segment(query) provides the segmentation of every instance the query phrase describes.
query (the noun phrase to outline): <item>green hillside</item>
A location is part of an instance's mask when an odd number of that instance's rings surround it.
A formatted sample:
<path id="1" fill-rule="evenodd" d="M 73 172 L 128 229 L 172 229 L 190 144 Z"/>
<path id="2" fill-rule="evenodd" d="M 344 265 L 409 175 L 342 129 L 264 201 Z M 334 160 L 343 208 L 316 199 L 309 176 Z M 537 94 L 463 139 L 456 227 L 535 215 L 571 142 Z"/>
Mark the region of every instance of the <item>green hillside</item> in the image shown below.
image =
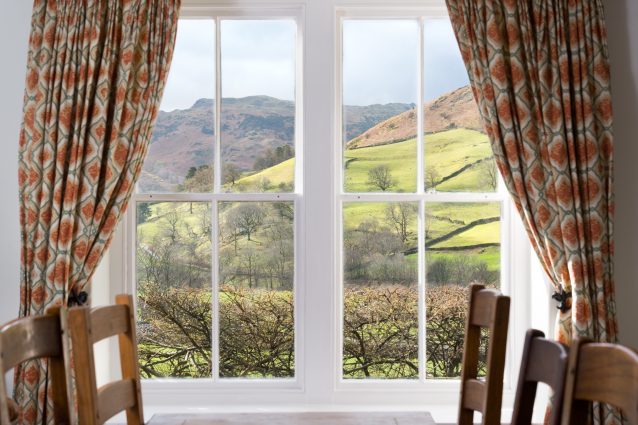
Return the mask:
<path id="1" fill-rule="evenodd" d="M 392 177 L 396 180 L 396 184 L 391 191 L 412 192 L 416 190 L 416 140 L 412 139 L 407 141 L 385 145 L 374 146 L 358 149 L 346 150 L 344 154 L 345 168 L 344 178 L 345 182 L 345 191 L 350 192 L 362 192 L 375 191 L 375 188 L 368 183 L 368 173 L 374 167 L 382 165 L 388 167 Z"/>
<path id="2" fill-rule="evenodd" d="M 295 159 L 292 158 L 254 174 L 242 178 L 236 183 L 237 185 L 256 186 L 262 185 L 265 181 L 273 188 L 269 191 L 278 191 L 278 186 L 282 184 L 289 185 L 294 181 L 294 167 Z"/>
<path id="3" fill-rule="evenodd" d="M 474 130 L 454 129 L 425 136 L 426 176 L 431 168 L 435 170 L 436 180 L 441 181 L 436 186 L 437 191 L 493 191 L 492 183 L 485 175 L 487 167 L 492 166 L 490 162 L 484 160 L 491 157 L 491 149 L 487 136 Z M 376 190 L 368 181 L 368 173 L 373 167 L 381 165 L 386 166 L 397 184 L 389 191 L 411 192 L 416 190 L 416 139 L 411 139 L 403 142 L 346 150 L 344 154 L 345 172 L 345 191 L 350 192 L 368 192 Z M 236 184 L 242 186 L 258 186 L 267 181 L 270 191 L 277 191 L 280 184 L 291 184 L 294 176 L 294 159 L 290 159 L 274 166 L 240 179 Z"/>
<path id="4" fill-rule="evenodd" d="M 488 137 L 484 134 L 473 130 L 461 129 L 456 129 L 427 135 L 424 140 L 425 144 L 425 165 L 426 175 L 431 168 L 435 169 L 441 180 L 465 167 L 471 166 L 456 176 L 437 184 L 436 191 L 490 191 L 494 190 L 489 181 L 481 177 L 482 173 L 489 164 L 488 161 L 478 162 L 492 157 L 492 152 Z"/>

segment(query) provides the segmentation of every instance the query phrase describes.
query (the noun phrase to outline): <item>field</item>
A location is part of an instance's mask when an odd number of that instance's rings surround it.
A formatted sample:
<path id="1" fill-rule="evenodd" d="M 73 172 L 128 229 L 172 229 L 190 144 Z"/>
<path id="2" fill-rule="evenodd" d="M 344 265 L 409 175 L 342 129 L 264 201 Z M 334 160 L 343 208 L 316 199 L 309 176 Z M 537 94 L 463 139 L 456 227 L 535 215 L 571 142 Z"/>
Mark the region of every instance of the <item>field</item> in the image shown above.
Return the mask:
<path id="1" fill-rule="evenodd" d="M 291 158 L 281 163 L 254 174 L 242 178 L 236 183 L 240 186 L 247 186 L 247 187 L 263 185 L 264 182 L 269 182 L 272 187 L 271 191 L 275 191 L 280 184 L 290 185 L 294 180 L 294 167 L 295 159 Z"/>
<path id="2" fill-rule="evenodd" d="M 455 129 L 438 133 L 425 135 L 425 178 L 427 183 L 429 176 L 439 176 L 434 181 L 439 180 L 434 189 L 440 191 L 494 191 L 493 184 L 485 174 L 491 164 L 484 159 L 491 158 L 491 148 L 485 135 L 473 130 Z M 380 165 L 386 166 L 396 182 L 390 191 L 411 192 L 416 190 L 416 139 L 412 139 L 402 142 L 344 151 L 345 176 L 345 192 L 373 192 L 378 190 L 368 182 L 368 172 L 374 167 Z M 242 178 L 235 184 L 248 187 L 258 185 L 265 181 L 270 183 L 270 191 L 276 191 L 280 184 L 289 184 L 293 181 L 294 169 L 294 159 L 290 159 L 271 167 Z"/>
<path id="3" fill-rule="evenodd" d="M 213 252 L 217 256 L 220 306 L 220 374 L 229 377 L 294 377 L 294 308 L 293 301 L 294 253 L 293 204 L 288 202 L 220 202 L 218 246 L 212 247 L 211 205 L 203 202 L 138 203 L 137 275 L 140 301 L 140 360 L 145 377 L 175 376 L 184 377 L 205 377 L 211 375 L 211 349 Z M 426 280 L 428 291 L 428 317 L 427 372 L 431 377 L 457 377 L 463 336 L 463 298 L 468 284 L 476 281 L 497 287 L 500 276 L 500 205 L 496 202 L 427 202 L 422 218 L 418 213 L 418 203 L 348 202 L 343 207 L 344 309 L 344 378 L 411 378 L 418 372 L 417 310 L 418 254 L 418 227 L 424 230 Z M 489 143 L 484 135 L 473 130 L 455 129 L 425 136 L 425 180 L 427 191 L 493 191 L 496 184 Z M 411 192 L 416 190 L 416 139 L 344 151 L 345 191 L 376 192 Z M 234 183 L 227 183 L 226 190 L 290 191 L 294 174 L 294 157 L 255 173 L 240 175 Z M 447 356 L 451 346 L 456 354 Z"/>

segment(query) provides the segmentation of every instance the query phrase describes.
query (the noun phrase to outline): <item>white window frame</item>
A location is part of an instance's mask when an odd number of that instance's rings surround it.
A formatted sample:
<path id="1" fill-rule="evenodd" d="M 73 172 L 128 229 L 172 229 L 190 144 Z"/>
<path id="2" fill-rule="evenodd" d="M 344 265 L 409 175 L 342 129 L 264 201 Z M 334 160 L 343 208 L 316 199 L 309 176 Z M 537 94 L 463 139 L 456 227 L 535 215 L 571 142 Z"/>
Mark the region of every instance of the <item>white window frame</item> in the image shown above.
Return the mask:
<path id="1" fill-rule="evenodd" d="M 503 404 L 505 410 L 511 407 L 524 334 L 530 323 L 530 245 L 518 219 L 512 219 L 515 212 L 501 185 L 497 194 L 481 194 L 425 193 L 422 181 L 416 194 L 343 194 L 341 124 L 341 59 L 340 20 L 346 18 L 400 18 L 445 17 L 448 13 L 442 0 L 236 0 L 183 0 L 181 18 L 295 18 L 297 22 L 296 149 L 295 194 L 157 194 L 135 195 L 113 243 L 109 257 L 110 295 L 121 292 L 134 293 L 135 203 L 147 201 L 207 201 L 213 204 L 213 218 L 217 221 L 215 201 L 295 201 L 295 377 L 291 379 L 155 379 L 142 381 L 146 412 L 285 410 L 384 410 L 390 407 L 432 411 L 437 420 L 454 421 L 458 399 L 458 380 L 427 380 L 422 376 L 417 380 L 350 380 L 342 378 L 342 331 L 341 205 L 345 201 L 401 200 L 419 202 L 421 215 L 425 201 L 496 201 L 501 203 L 501 288 L 512 297 L 510 329 Z M 110 376 L 118 376 L 115 346 L 110 348 Z M 418 176 L 423 169 L 422 151 L 420 151 Z M 425 310 L 420 304 L 419 319 L 424 320 Z M 220 168 L 216 167 L 216 186 L 220 181 Z M 220 72 L 219 51 L 215 67 Z M 215 260 L 213 265 L 216 283 L 217 264 Z M 216 98 L 220 99 L 220 88 L 216 86 Z M 419 268 L 423 267 L 424 259 L 419 258 Z M 420 292 L 425 290 L 420 276 Z M 420 122 L 417 134 L 422 134 Z"/>
<path id="2" fill-rule="evenodd" d="M 213 353 L 212 377 L 192 379 L 166 377 L 143 380 L 148 391 L 161 390 L 168 386 L 174 389 L 226 390 L 240 388 L 299 389 L 303 387 L 303 375 L 296 373 L 303 368 L 303 335 L 297 331 L 303 319 L 303 306 L 304 292 L 298 276 L 303 276 L 303 246 L 299 243 L 304 232 L 303 217 L 303 82 L 303 8 L 264 7 L 247 9 L 227 6 L 187 6 L 181 9 L 180 19 L 203 19 L 215 21 L 215 131 L 214 185 L 212 193 L 134 193 L 131 198 L 131 207 L 127 212 L 127 237 L 132 245 L 128 245 L 126 291 L 135 294 L 136 286 L 136 207 L 138 203 L 151 202 L 205 202 L 211 205 L 212 241 L 212 292 L 213 316 L 212 327 Z M 219 328 L 219 260 L 217 255 L 219 243 L 219 225 L 218 202 L 279 202 L 294 203 L 294 277 L 293 281 L 295 333 L 294 342 L 295 361 L 295 376 L 290 378 L 248 378 L 220 377 Z M 293 20 L 297 27 L 295 54 L 295 187 L 292 193 L 224 193 L 222 187 L 221 124 L 222 100 L 221 23 L 225 20 Z"/>
<path id="3" fill-rule="evenodd" d="M 335 281 L 338 285 L 336 321 L 338 325 L 335 341 L 337 347 L 343 347 L 343 216 L 342 212 L 344 203 L 363 202 L 418 202 L 418 281 L 419 305 L 418 309 L 419 331 L 419 379 L 347 379 L 342 376 L 341 361 L 337 363 L 338 378 L 336 389 L 377 387 L 387 389 L 412 391 L 420 387 L 425 388 L 435 386 L 441 391 L 458 391 L 458 380 L 425 378 L 426 311 L 425 300 L 425 257 L 423 227 L 426 203 L 451 202 L 464 203 L 487 202 L 499 204 L 501 213 L 500 229 L 501 243 L 501 272 L 500 287 L 503 293 L 512 294 L 515 289 L 512 284 L 512 254 L 515 250 L 516 238 L 521 236 L 512 226 L 512 204 L 503 182 L 499 179 L 497 191 L 492 193 L 468 192 L 434 192 L 426 191 L 423 177 L 426 158 L 424 156 L 424 77 L 426 72 L 423 59 L 424 47 L 424 24 L 427 19 L 448 18 L 448 13 L 444 5 L 426 5 L 422 7 L 384 7 L 358 4 L 336 8 L 335 97 L 335 110 L 334 160 L 336 177 L 334 190 L 336 201 L 333 219 L 337 225 L 335 237 L 338 242 L 335 252 Z M 344 192 L 343 150 L 341 142 L 343 138 L 343 52 L 343 24 L 344 20 L 410 20 L 418 23 L 417 64 L 417 165 L 416 169 L 417 183 L 416 193 L 376 193 Z M 515 342 L 517 322 L 516 314 L 512 314 L 505 375 L 505 390 L 512 389 L 512 380 L 511 359 L 518 351 Z M 512 310 L 521 308 L 513 303 Z"/>

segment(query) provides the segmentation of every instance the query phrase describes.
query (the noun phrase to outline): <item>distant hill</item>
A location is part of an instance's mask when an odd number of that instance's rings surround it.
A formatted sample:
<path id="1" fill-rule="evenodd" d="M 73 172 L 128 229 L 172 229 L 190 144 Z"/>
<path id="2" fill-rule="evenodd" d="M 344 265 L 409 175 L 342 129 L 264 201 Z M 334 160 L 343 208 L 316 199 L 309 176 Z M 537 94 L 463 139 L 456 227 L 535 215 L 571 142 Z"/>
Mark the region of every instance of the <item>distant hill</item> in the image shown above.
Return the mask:
<path id="1" fill-rule="evenodd" d="M 393 103 L 388 104 L 376 104 L 364 106 L 344 106 L 344 113 L 345 117 L 344 122 L 344 142 L 349 140 L 363 133 L 380 122 L 415 108 L 415 104 Z"/>
<path id="2" fill-rule="evenodd" d="M 469 85 L 445 94 L 434 100 L 424 105 L 424 119 L 425 133 L 436 133 L 449 130 L 462 128 L 482 132 L 484 131 L 476 104 Z M 347 144 L 347 149 L 354 149 L 404 141 L 416 137 L 417 120 L 415 108 L 410 109 L 379 123 L 349 140 Z"/>
<path id="3" fill-rule="evenodd" d="M 199 99 L 190 109 L 167 112 L 161 111 L 158 115 L 143 172 L 139 180 L 140 187 L 144 190 L 151 191 L 175 190 L 176 185 L 181 183 L 189 168 L 209 163 L 213 155 L 214 147 L 214 101 L 210 99 Z M 292 101 L 281 100 L 266 96 L 253 96 L 242 98 L 223 98 L 222 103 L 223 111 L 221 127 L 222 131 L 222 156 L 226 161 L 234 163 L 243 171 L 251 171 L 256 159 L 265 153 L 267 149 L 287 144 L 292 146 L 294 138 L 294 105 Z M 345 106 L 345 113 L 348 124 L 345 136 L 347 141 L 364 132 L 379 122 L 413 108 L 413 104 L 396 104 L 361 106 Z"/>

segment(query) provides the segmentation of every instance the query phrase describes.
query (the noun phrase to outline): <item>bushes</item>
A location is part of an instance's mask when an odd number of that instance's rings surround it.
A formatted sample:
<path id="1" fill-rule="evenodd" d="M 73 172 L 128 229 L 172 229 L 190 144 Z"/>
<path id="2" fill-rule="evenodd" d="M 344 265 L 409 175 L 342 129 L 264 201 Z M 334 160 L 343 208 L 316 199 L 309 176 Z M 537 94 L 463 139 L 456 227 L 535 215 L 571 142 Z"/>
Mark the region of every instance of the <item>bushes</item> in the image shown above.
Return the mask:
<path id="1" fill-rule="evenodd" d="M 439 258 L 428 263 L 427 272 L 427 280 L 430 284 L 437 285 L 446 285 L 452 282 L 462 285 L 468 285 L 473 282 L 481 282 L 490 285 L 494 285 L 498 283 L 500 272 L 499 270 L 490 270 L 486 262 L 465 254 L 460 254 L 449 257 Z"/>
<path id="2" fill-rule="evenodd" d="M 418 294 L 416 288 L 396 285 L 353 289 L 346 288 L 344 296 L 344 334 L 343 369 L 345 378 L 409 378 L 418 376 Z M 293 293 L 289 291 L 248 290 L 225 286 L 220 293 L 220 374 L 227 377 L 289 377 L 294 375 L 294 322 Z M 140 290 L 140 306 L 138 327 L 140 360 L 143 376 L 211 377 L 212 296 L 210 290 L 194 289 L 175 289 L 163 290 L 147 287 Z M 426 294 L 426 334 L 427 376 L 436 378 L 455 377 L 460 373 L 467 302 L 467 288 L 456 285 L 429 287 Z"/>
<path id="3" fill-rule="evenodd" d="M 167 376 L 180 377 L 206 377 L 211 375 L 212 343 L 211 333 L 212 323 L 211 307 L 212 303 L 212 295 L 210 291 L 198 289 L 163 289 L 151 285 L 139 289 L 138 298 L 138 347 L 141 375 L 146 378 Z"/>
<path id="4" fill-rule="evenodd" d="M 293 297 L 291 291 L 276 291 L 237 289 L 229 286 L 221 287 L 220 299 L 220 375 L 224 377 L 252 376 L 257 377 L 294 377 L 294 318 Z"/>
<path id="5" fill-rule="evenodd" d="M 418 294 L 416 289 L 402 286 L 389 286 L 385 287 L 371 287 L 359 289 L 346 289 L 344 296 L 343 349 L 343 369 L 344 377 L 353 378 L 410 378 L 418 376 Z"/>

